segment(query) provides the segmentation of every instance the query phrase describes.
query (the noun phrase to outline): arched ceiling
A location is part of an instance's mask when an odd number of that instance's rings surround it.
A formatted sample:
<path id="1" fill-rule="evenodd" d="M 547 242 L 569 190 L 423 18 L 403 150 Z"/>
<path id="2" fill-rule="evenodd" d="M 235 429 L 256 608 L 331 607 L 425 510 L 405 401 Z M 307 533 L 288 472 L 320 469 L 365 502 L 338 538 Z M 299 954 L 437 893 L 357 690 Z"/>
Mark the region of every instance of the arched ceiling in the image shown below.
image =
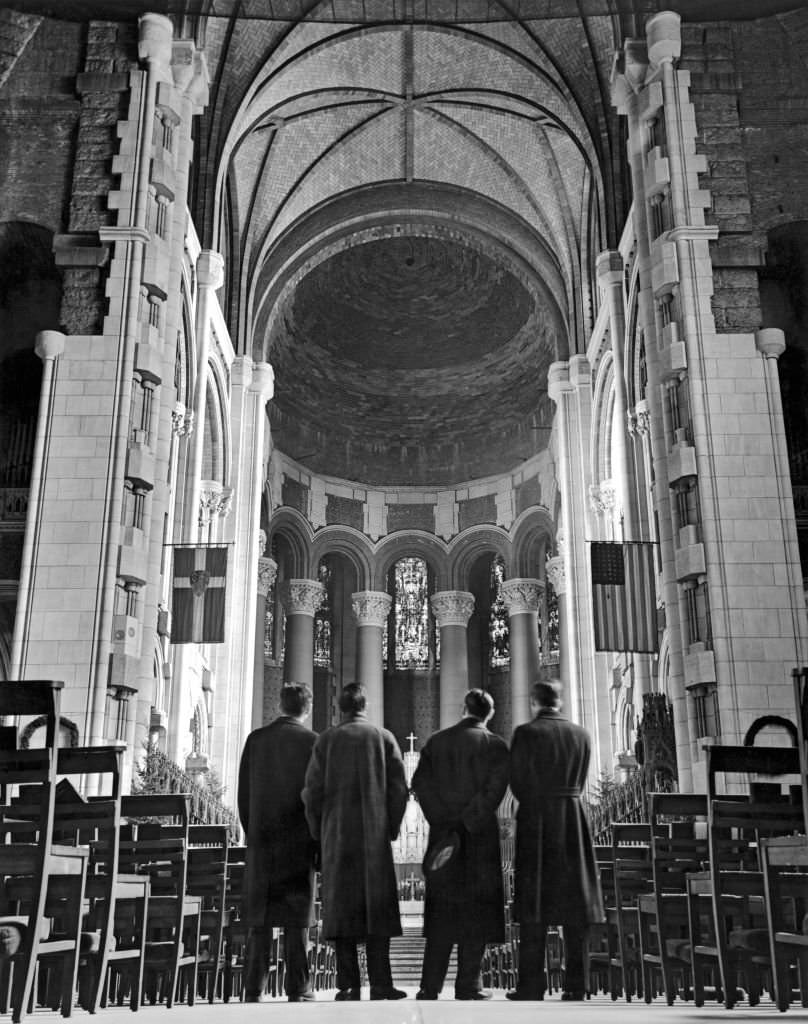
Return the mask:
<path id="1" fill-rule="evenodd" d="M 610 15 L 536 22 L 340 24 L 316 20 L 320 5 L 311 6 L 312 19 L 288 24 L 220 18 L 207 22 L 205 47 L 214 83 L 203 138 L 203 159 L 216 186 L 206 189 L 208 230 L 228 265 L 227 311 L 238 349 L 272 362 L 277 380 L 270 415 L 274 444 L 313 471 L 376 486 L 407 484 L 435 488 L 508 471 L 546 446 L 552 417 L 545 390 L 549 364 L 582 348 L 594 313 L 590 270 L 594 256 L 614 233 L 604 211 L 615 208 L 615 162 L 609 128 L 617 119 L 605 98 L 617 27 Z"/>

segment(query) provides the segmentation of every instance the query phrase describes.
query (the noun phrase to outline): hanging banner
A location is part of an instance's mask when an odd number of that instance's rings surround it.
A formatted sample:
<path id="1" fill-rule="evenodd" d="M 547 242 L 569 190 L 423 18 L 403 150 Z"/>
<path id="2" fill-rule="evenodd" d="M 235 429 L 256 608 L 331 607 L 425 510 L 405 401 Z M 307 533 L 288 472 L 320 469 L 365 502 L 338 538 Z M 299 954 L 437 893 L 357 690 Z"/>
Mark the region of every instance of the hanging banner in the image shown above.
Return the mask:
<path id="1" fill-rule="evenodd" d="M 174 549 L 171 643 L 175 644 L 194 643 L 224 643 L 225 591 L 228 551 L 227 546 L 200 546 L 196 547 L 178 547 Z"/>

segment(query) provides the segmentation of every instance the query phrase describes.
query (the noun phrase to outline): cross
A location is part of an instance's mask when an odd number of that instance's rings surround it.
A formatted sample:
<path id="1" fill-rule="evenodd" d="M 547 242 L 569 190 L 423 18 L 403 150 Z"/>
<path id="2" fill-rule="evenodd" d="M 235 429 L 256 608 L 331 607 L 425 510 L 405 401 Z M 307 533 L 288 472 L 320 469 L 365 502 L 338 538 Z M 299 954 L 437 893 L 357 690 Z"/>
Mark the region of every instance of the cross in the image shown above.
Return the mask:
<path id="1" fill-rule="evenodd" d="M 205 591 L 209 588 L 223 588 L 226 584 L 226 577 L 213 576 L 206 569 L 207 559 L 205 547 L 196 547 L 194 551 L 194 569 L 186 576 L 174 576 L 173 587 L 176 591 L 191 590 L 192 594 L 192 608 L 193 614 L 192 635 L 193 641 L 202 642 L 204 623 L 204 601 Z"/>
<path id="2" fill-rule="evenodd" d="M 414 753 L 414 743 L 417 738 L 412 732 L 405 738 L 409 741 L 410 745 L 409 753 Z"/>

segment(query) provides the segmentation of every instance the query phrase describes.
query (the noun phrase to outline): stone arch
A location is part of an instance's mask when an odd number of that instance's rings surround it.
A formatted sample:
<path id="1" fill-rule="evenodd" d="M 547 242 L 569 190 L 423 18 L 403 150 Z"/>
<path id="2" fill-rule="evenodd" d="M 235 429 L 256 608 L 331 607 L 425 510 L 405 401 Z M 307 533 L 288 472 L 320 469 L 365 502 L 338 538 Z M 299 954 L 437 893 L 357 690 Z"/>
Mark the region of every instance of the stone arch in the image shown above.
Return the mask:
<path id="1" fill-rule="evenodd" d="M 544 556 L 554 550 L 556 527 L 547 509 L 536 507 L 527 510 L 521 515 L 512 528 L 513 542 L 513 571 L 508 574 L 514 577 L 544 578 Z"/>
<path id="2" fill-rule="evenodd" d="M 601 482 L 612 478 L 612 439 L 614 400 L 614 363 L 611 351 L 604 353 L 598 367 L 593 396 L 591 459 L 593 481 L 597 486 Z"/>
<path id="3" fill-rule="evenodd" d="M 377 550 L 371 589 L 386 590 L 387 573 L 397 560 L 406 557 L 419 557 L 424 559 L 435 574 L 435 586 L 437 591 L 450 589 L 447 552 L 446 546 L 434 536 L 417 531 L 395 534 L 381 542 Z"/>
<path id="4" fill-rule="evenodd" d="M 215 480 L 223 484 L 228 484 L 230 472 L 229 419 L 226 413 L 227 409 L 226 389 L 222 377 L 222 369 L 218 364 L 211 362 L 208 367 L 208 384 L 205 411 L 205 421 L 203 428 L 205 432 L 202 473 L 203 479 Z"/>
<path id="5" fill-rule="evenodd" d="M 315 536 L 310 549 L 309 576 L 314 579 L 320 560 L 327 554 L 341 554 L 350 562 L 356 573 L 358 590 L 371 589 L 370 582 L 373 576 L 373 556 L 370 544 L 364 535 L 348 527 L 340 526 L 331 526 L 319 530 Z"/>
<path id="6" fill-rule="evenodd" d="M 271 552 L 276 535 L 281 536 L 288 546 L 290 564 L 287 567 L 287 578 L 306 578 L 310 570 L 311 560 L 310 554 L 312 542 L 312 533 L 309 523 L 301 513 L 288 507 L 283 507 L 274 513 L 270 526 L 266 551 Z"/>
<path id="7" fill-rule="evenodd" d="M 451 589 L 468 590 L 470 574 L 474 563 L 482 556 L 486 554 L 503 556 L 509 575 L 515 575 L 511 567 L 512 547 L 508 534 L 500 528 L 488 526 L 471 527 L 453 541 L 450 549 L 449 576 Z"/>

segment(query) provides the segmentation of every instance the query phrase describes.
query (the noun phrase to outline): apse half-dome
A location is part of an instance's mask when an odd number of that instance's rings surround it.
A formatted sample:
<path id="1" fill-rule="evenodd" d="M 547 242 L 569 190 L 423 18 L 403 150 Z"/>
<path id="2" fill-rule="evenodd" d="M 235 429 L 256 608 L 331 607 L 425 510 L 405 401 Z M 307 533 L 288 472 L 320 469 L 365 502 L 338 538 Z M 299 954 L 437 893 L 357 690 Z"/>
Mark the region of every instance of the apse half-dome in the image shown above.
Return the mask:
<path id="1" fill-rule="evenodd" d="M 329 254 L 284 291 L 271 328 L 268 347 L 276 378 L 275 398 L 269 408 L 275 446 L 314 472 L 377 486 L 444 486 L 505 472 L 545 446 L 553 414 L 546 395 L 547 368 L 556 356 L 560 325 L 557 312 L 533 283 L 503 252 L 456 233 L 398 233 L 359 241 Z"/>

